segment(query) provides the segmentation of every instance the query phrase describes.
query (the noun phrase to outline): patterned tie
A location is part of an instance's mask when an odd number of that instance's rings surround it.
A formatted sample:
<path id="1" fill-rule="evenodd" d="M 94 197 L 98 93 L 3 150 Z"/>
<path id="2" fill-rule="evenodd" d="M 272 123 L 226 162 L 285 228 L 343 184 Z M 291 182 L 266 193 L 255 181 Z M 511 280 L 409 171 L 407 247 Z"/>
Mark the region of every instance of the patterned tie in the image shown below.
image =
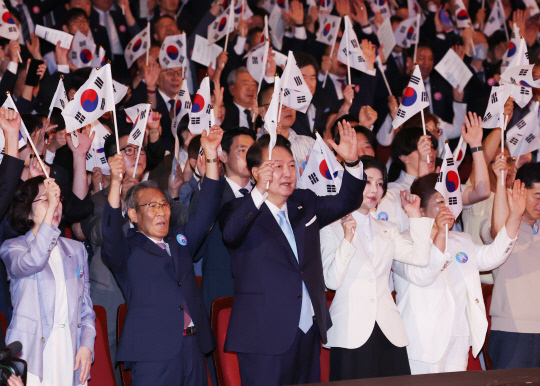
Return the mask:
<path id="1" fill-rule="evenodd" d="M 183 304 L 184 318 L 184 330 L 188 328 L 191 322 L 191 317 L 190 317 L 187 305 L 184 300 Z M 170 256 L 170 253 L 168 249 L 166 244 L 163 242 L 157 242 L 156 245 L 167 252 Z"/>
<path id="2" fill-rule="evenodd" d="M 311 301 L 306 287 L 304 282 L 302 280 L 302 302 L 300 318 L 299 324 L 299 328 L 305 333 L 309 330 L 313 323 L 313 319 L 311 309 Z M 286 216 L 285 211 L 279 211 L 277 214 L 279 218 L 279 225 L 288 241 L 291 248 L 298 262 L 297 247 L 293 231 L 291 226 L 288 221 Z"/>
<path id="3" fill-rule="evenodd" d="M 239 191 L 244 197 L 248 195 L 249 195 L 250 191 L 249 190 L 245 188 L 241 188 L 240 190 L 239 188 Z"/>
<path id="4" fill-rule="evenodd" d="M 26 41 L 31 41 L 30 34 L 26 13 L 25 15 L 22 3 L 20 3 L 16 7 L 20 15 L 20 24 L 22 32 L 23 38 Z"/>

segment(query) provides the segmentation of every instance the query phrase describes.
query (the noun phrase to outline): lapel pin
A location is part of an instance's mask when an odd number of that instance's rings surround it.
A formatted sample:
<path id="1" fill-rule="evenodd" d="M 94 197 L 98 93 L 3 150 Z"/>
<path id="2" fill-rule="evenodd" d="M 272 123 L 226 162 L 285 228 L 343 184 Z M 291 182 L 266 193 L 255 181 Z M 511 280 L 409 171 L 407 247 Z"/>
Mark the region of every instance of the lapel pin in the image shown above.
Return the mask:
<path id="1" fill-rule="evenodd" d="M 187 245 L 187 240 L 186 236 L 182 235 L 183 234 L 178 234 L 176 238 L 178 243 L 183 246 Z"/>
<path id="2" fill-rule="evenodd" d="M 299 206 L 298 209 L 302 209 L 303 207 L 304 206 Z"/>

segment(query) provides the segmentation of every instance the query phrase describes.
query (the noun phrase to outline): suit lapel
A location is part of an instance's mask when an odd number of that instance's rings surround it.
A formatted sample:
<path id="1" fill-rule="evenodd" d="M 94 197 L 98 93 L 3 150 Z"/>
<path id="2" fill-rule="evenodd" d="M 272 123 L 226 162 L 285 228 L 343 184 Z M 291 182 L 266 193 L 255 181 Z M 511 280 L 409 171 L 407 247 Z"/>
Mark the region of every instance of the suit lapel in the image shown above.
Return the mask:
<path id="1" fill-rule="evenodd" d="M 128 235 L 128 240 L 138 247 L 153 255 L 161 257 L 169 257 L 167 251 L 162 249 L 158 246 L 146 236 L 141 233 L 134 230 L 130 228 Z"/>
<path id="2" fill-rule="evenodd" d="M 168 235 L 164 240 L 169 246 L 169 247 L 171 254 L 171 258 L 173 266 L 175 272 L 175 276 L 178 280 L 179 279 L 181 274 L 180 271 L 181 271 L 179 266 L 180 264 L 178 260 L 177 262 L 177 259 L 179 255 L 179 245 L 176 239 L 175 235 Z"/>

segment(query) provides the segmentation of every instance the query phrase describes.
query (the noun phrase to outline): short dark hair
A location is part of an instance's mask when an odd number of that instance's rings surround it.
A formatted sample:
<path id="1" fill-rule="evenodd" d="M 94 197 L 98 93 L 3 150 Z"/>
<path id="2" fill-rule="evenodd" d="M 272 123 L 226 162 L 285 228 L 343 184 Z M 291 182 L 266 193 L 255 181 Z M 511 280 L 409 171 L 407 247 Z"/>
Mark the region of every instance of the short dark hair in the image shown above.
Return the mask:
<path id="1" fill-rule="evenodd" d="M 75 7 L 70 9 L 65 13 L 65 15 L 63 19 L 63 25 L 64 25 L 68 26 L 71 21 L 82 16 L 83 17 L 87 20 L 89 20 L 88 16 L 84 10 L 80 8 Z"/>
<path id="2" fill-rule="evenodd" d="M 11 202 L 11 205 L 7 215 L 8 222 L 14 230 L 22 234 L 26 233 L 34 227 L 35 223 L 30 217 L 32 213 L 32 204 L 39 193 L 39 185 L 44 183 L 45 178 L 42 175 L 37 177 L 31 178 L 24 182 L 17 190 Z"/>
<path id="3" fill-rule="evenodd" d="M 176 23 L 176 21 L 171 15 L 165 14 L 154 19 L 154 20 L 151 24 L 151 36 L 153 36 L 156 32 L 156 24 L 160 21 L 165 18 L 169 18 L 170 19 Z"/>
<path id="4" fill-rule="evenodd" d="M 430 199 L 436 192 L 435 187 L 439 173 L 431 173 L 424 176 L 420 177 L 415 180 L 411 186 L 410 191 L 413 194 L 417 195 L 421 201 L 420 205 L 422 209 L 426 210 Z"/>
<path id="5" fill-rule="evenodd" d="M 116 137 L 117 136 L 113 133 L 107 137 L 104 143 L 104 152 L 107 160 L 117 154 Z M 119 130 L 118 136 L 120 141 L 121 138 L 129 135 L 130 131 L 124 130 Z"/>
<path id="6" fill-rule="evenodd" d="M 423 129 L 419 127 L 408 127 L 400 130 L 396 135 L 391 145 L 391 153 L 392 163 L 389 172 L 389 181 L 392 182 L 398 179 L 400 172 L 406 170 L 405 165 L 400 159 L 399 157 L 403 155 L 408 155 L 418 149 L 418 142 L 423 133 Z M 434 148 L 438 148 L 438 141 L 428 130 L 425 134 L 430 135 Z"/>
<path id="7" fill-rule="evenodd" d="M 523 184 L 524 182 L 527 189 L 532 189 L 534 183 L 540 183 L 540 163 L 536 162 L 531 162 L 523 165 L 519 168 L 516 174 L 515 178 L 520 180 Z"/>
<path id="8" fill-rule="evenodd" d="M 37 129 L 42 129 L 43 125 L 43 118 L 45 118 L 45 116 L 40 114 L 21 114 L 21 119 L 30 134 L 31 134 Z"/>
<path id="9" fill-rule="evenodd" d="M 319 65 L 316 59 L 311 55 L 307 53 L 303 52 L 294 52 L 294 56 L 297 62 L 298 67 L 301 69 L 306 66 L 311 65 L 314 67 L 316 75 L 320 73 L 320 69 Z"/>
<path id="10" fill-rule="evenodd" d="M 331 128 L 330 127 L 330 132 L 334 138 L 338 135 L 339 131 L 338 126 L 338 122 L 342 123 L 344 119 L 346 121 L 350 123 L 353 122 L 359 122 L 358 115 L 350 114 L 346 114 L 338 119 L 334 121 L 334 122 Z"/>
<path id="11" fill-rule="evenodd" d="M 257 102 L 259 107 L 266 105 L 262 102 L 268 97 L 268 94 L 270 94 L 270 99 L 274 89 L 274 84 L 269 84 L 262 88 L 258 95 Z"/>
<path id="12" fill-rule="evenodd" d="M 400 23 L 403 21 L 403 18 L 397 15 L 392 15 L 390 18 L 390 22 L 393 23 L 395 22 Z"/>
<path id="13" fill-rule="evenodd" d="M 191 140 L 188 146 L 187 150 L 188 156 L 188 160 L 191 159 L 197 159 L 199 155 L 199 151 L 201 147 L 201 135 L 195 135 Z"/>
<path id="14" fill-rule="evenodd" d="M 222 150 L 228 154 L 229 154 L 231 147 L 235 137 L 242 135 L 246 135 L 250 137 L 255 141 L 255 133 L 248 128 L 244 127 L 235 127 L 231 129 L 224 132 L 221 143 Z"/>
<path id="15" fill-rule="evenodd" d="M 143 181 L 138 183 L 130 188 L 126 194 L 125 201 L 125 206 L 126 210 L 130 209 L 134 209 L 139 212 L 139 204 L 138 200 L 139 192 L 148 189 L 156 189 L 160 191 L 168 202 L 171 202 L 171 198 L 167 192 L 160 188 L 156 182 L 151 180 L 146 180 L 148 181 Z"/>
<path id="16" fill-rule="evenodd" d="M 252 174 L 252 167 L 259 167 L 263 162 L 263 149 L 267 149 L 269 145 L 270 141 L 270 134 L 264 134 L 249 148 L 246 157 L 247 165 L 248 169 Z M 291 145 L 288 139 L 287 139 L 281 135 L 277 135 L 276 143 L 274 147 L 281 147 L 285 149 L 292 156 L 293 154 L 291 149 Z"/>
<path id="17" fill-rule="evenodd" d="M 378 142 L 376 136 L 372 131 L 365 127 L 361 125 L 357 125 L 353 127 L 356 133 L 358 133 L 363 134 L 366 138 L 372 147 L 375 153 L 377 150 Z M 334 140 L 337 145 L 339 145 L 340 141 L 340 136 L 339 131 L 336 135 Z"/>
<path id="18" fill-rule="evenodd" d="M 179 148 L 183 148 L 185 144 L 185 141 L 183 137 L 183 133 L 187 130 L 189 129 L 189 114 L 185 114 L 178 123 L 177 126 L 177 135 L 179 142 Z"/>
<path id="19" fill-rule="evenodd" d="M 363 169 L 364 171 L 368 169 L 373 168 L 377 169 L 381 172 L 383 179 L 383 197 L 386 195 L 388 187 L 388 176 L 386 167 L 384 163 L 377 159 L 373 157 L 365 155 L 360 158 L 363 165 Z"/>

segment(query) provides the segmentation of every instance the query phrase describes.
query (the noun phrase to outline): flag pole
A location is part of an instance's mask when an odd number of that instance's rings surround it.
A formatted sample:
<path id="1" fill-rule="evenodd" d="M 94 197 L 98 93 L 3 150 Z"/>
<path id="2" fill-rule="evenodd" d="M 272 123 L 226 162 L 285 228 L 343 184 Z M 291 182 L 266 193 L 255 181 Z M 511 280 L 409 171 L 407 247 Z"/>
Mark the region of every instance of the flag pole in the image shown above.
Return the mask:
<path id="1" fill-rule="evenodd" d="M 330 61 L 333 55 L 335 45 L 337 40 L 337 36 L 338 34 L 336 33 L 333 41 L 331 50 L 330 55 Z M 322 87 L 324 88 L 326 84 L 327 79 L 329 71 L 328 69 L 325 74 L 325 75 Z M 339 23 L 340 25 L 341 23 L 341 17 Z M 338 31 L 339 33 L 339 28 Z"/>
<path id="2" fill-rule="evenodd" d="M 416 34 L 417 34 L 414 51 L 414 56 L 413 60 L 416 64 L 417 50 L 419 41 L 420 25 L 420 11 L 417 15 L 416 26 Z"/>
<path id="3" fill-rule="evenodd" d="M 385 83 L 389 93 L 389 95 L 392 95 L 392 92 L 385 74 L 384 72 L 382 63 L 379 55 L 378 57 L 377 55 L 377 60 L 379 69 Z M 323 87 L 324 89 L 324 84 Z"/>
<path id="4" fill-rule="evenodd" d="M 421 112 L 422 125 L 423 129 L 423 134 L 424 136 L 427 135 L 426 130 L 424 114 L 424 109 L 422 109 Z M 430 158 L 428 153 L 427 158 L 427 162 L 430 163 Z"/>
<path id="5" fill-rule="evenodd" d="M 508 115 L 505 115 L 504 118 L 504 124 L 502 128 L 501 129 L 501 153 L 505 154 L 504 153 L 504 133 L 506 129 L 508 119 Z M 505 186 L 504 175 L 504 171 L 501 170 L 501 178 L 502 186 Z"/>
<path id="6" fill-rule="evenodd" d="M 99 165 L 97 163 L 97 154 L 94 148 L 92 147 L 94 162 L 94 167 L 98 167 L 99 169 Z M 99 182 L 99 188 L 101 192 L 102 189 L 102 184 L 103 183 Z"/>
<path id="7" fill-rule="evenodd" d="M 230 7 L 229 5 L 229 10 L 227 24 L 226 29 L 227 27 L 226 39 L 225 41 L 224 52 L 227 52 L 227 48 L 228 44 L 230 29 L 230 24 L 232 17 L 232 9 L 234 5 L 234 3 L 231 3 Z M 217 69 L 217 64 L 216 67 Z"/>
<path id="8" fill-rule="evenodd" d="M 483 31 L 483 29 L 484 25 L 483 27 L 484 22 L 482 21 L 481 20 L 480 30 Z M 485 9 L 485 0 L 482 0 L 482 6 L 481 8 Z"/>
<path id="9" fill-rule="evenodd" d="M 350 85 L 352 83 L 351 80 L 350 59 L 349 44 L 348 30 L 346 20 L 345 22 L 345 36 L 346 42 L 347 56 L 347 60 L 348 80 L 348 84 Z M 346 15 L 345 15 L 346 17 L 348 16 Z"/>
<path id="10" fill-rule="evenodd" d="M 136 173 L 139 160 L 141 152 L 142 145 L 140 146 L 139 146 L 137 155 L 136 159 L 135 168 L 134 166 L 133 176 L 131 177 L 135 178 Z"/>
<path id="11" fill-rule="evenodd" d="M 146 52 L 146 66 L 148 66 L 149 62 L 149 52 L 150 48 L 149 46 Z M 150 33 L 150 22 L 148 22 L 147 25 L 148 30 Z"/>
<path id="12" fill-rule="evenodd" d="M 116 111 L 116 107 L 114 106 L 112 110 L 113 116 L 114 127 L 114 131 L 116 139 L 117 154 L 121 154 L 119 143 L 119 139 L 117 122 Z M 107 63 L 106 66 L 108 68 L 106 71 L 108 74 L 107 78 L 112 80 L 112 76 L 110 67 L 110 63 Z M 109 91 L 109 98 L 114 101 L 114 96 L 112 86 L 108 87 Z M 122 177 L 122 174 L 120 174 L 120 177 Z"/>

